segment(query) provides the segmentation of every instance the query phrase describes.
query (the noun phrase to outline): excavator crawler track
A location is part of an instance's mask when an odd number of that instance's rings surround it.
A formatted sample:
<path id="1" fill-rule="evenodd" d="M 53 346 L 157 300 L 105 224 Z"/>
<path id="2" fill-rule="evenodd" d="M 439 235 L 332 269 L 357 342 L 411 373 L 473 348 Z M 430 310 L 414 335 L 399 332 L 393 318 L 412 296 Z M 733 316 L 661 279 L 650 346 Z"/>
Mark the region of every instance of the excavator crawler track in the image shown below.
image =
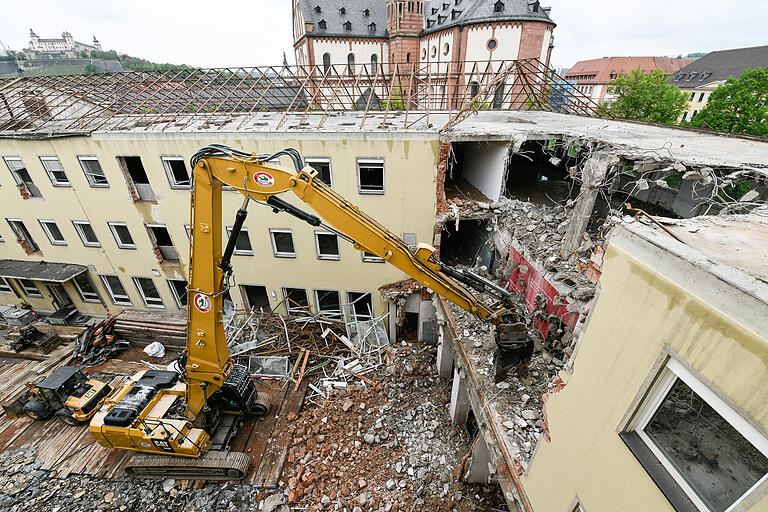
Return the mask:
<path id="1" fill-rule="evenodd" d="M 259 393 L 253 405 L 252 413 L 256 416 L 262 416 L 266 415 L 269 411 L 272 405 L 272 396 L 264 393 Z"/>
<path id="2" fill-rule="evenodd" d="M 198 458 L 186 458 L 170 455 L 138 454 L 133 456 L 125 467 L 126 474 L 136 478 L 163 479 L 167 478 L 186 479 L 227 480 L 241 480 L 247 475 L 250 459 L 244 452 L 212 451 Z"/>

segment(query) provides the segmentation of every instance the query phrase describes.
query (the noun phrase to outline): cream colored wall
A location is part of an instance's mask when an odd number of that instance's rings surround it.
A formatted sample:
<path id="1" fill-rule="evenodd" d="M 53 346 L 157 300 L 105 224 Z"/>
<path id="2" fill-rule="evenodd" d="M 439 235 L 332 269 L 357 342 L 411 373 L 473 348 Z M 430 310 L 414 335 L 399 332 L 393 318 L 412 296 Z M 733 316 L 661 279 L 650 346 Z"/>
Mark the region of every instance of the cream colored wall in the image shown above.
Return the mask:
<path id="1" fill-rule="evenodd" d="M 314 38 L 312 47 L 314 54 L 315 63 L 319 66 L 323 66 L 323 55 L 328 52 L 331 56 L 331 64 L 338 65 L 337 69 L 340 73 L 347 64 L 348 55 L 352 52 L 355 56 L 355 73 L 361 73 L 364 64 L 367 70 L 371 73 L 371 56 L 374 54 L 378 55 L 378 64 L 386 64 L 388 60 L 386 51 L 382 52 L 381 40 L 372 40 L 356 39 L 350 38 L 346 40 L 334 40 L 322 38 Z"/>
<path id="2" fill-rule="evenodd" d="M 513 60 L 518 58 L 520 44 L 522 33 L 522 25 L 503 25 L 494 27 L 490 25 L 475 25 L 467 28 L 467 36 L 466 61 L 486 61 L 490 58 L 497 61 L 504 60 Z M 487 47 L 487 42 L 492 37 L 496 38 L 499 43 L 492 53 Z M 550 41 L 546 38 L 547 43 Z"/>
<path id="3" fill-rule="evenodd" d="M 188 241 L 184 226 L 189 223 L 189 191 L 170 189 L 160 156 L 183 156 L 187 161 L 196 150 L 214 141 L 252 152 L 267 153 L 294 146 L 306 157 L 327 157 L 331 159 L 334 188 L 399 235 L 405 232 L 416 233 L 421 241 L 431 242 L 434 223 L 436 170 L 438 143 L 436 136 L 424 134 L 393 133 L 384 136 L 352 132 L 347 133 L 269 134 L 216 134 L 212 136 L 167 134 L 97 134 L 91 137 L 62 138 L 46 141 L 0 139 L 0 156 L 15 155 L 22 157 L 44 199 L 22 199 L 5 164 L 0 162 L 0 197 L 4 205 L 3 217 L 21 217 L 42 251 L 43 257 L 28 257 L 16 242 L 7 222 L 0 220 L 0 233 L 6 241 L 0 244 L 0 258 L 76 263 L 92 266 L 91 277 L 113 313 L 122 309 L 112 305 L 96 273 L 119 275 L 135 307 L 144 308 L 130 277 L 152 277 L 153 269 L 161 274 L 154 281 L 168 310 L 177 310 L 165 279 L 185 279 L 187 275 Z M 254 256 L 233 256 L 237 284 L 263 285 L 276 294 L 275 306 L 282 298 L 282 287 L 306 288 L 314 305 L 313 289 L 372 292 L 376 314 L 385 314 L 386 308 L 377 291 L 378 287 L 405 278 L 403 273 L 386 264 L 362 262 L 359 252 L 340 239 L 340 261 L 317 260 L 312 227 L 285 214 L 275 215 L 267 208 L 251 204 L 246 224 L 254 251 Z M 115 156 L 140 156 L 158 201 L 154 204 L 132 202 Z M 360 195 L 357 191 L 357 157 L 382 157 L 385 162 L 385 195 Z M 165 224 L 182 261 L 178 265 L 159 264 L 153 251 L 144 223 Z M 77 160 L 76 155 L 96 155 L 99 159 L 111 186 L 107 189 L 89 187 Z M 292 229 L 297 257 L 289 259 L 273 257 L 268 231 L 270 227 Z M 58 155 L 72 184 L 70 188 L 52 187 L 37 155 Z M 108 220 L 126 222 L 137 246 L 136 250 L 119 249 L 107 225 Z M 101 243 L 101 248 L 84 248 L 70 220 L 89 220 Z M 67 242 L 68 246 L 52 246 L 36 219 L 55 219 Z M 243 197 L 237 192 L 225 191 L 224 221 L 230 226 Z M 243 305 L 238 288 L 231 292 L 238 308 Z M 310 208 L 294 198 L 286 198 L 305 209 Z"/>
<path id="4" fill-rule="evenodd" d="M 547 415 L 552 442 L 540 441 L 529 470 L 523 478 L 523 485 L 535 511 L 567 512 L 576 495 L 587 512 L 673 511 L 672 507 L 618 436 L 621 422 L 666 345 L 755 420 L 764 426 L 768 425 L 768 332 L 762 337 L 658 273 L 659 261 L 641 260 L 609 244 L 601 279 L 602 290 L 575 359 L 574 373 L 563 390 L 551 396 L 547 404 Z M 751 511 L 768 511 L 768 498 L 763 498 Z"/>

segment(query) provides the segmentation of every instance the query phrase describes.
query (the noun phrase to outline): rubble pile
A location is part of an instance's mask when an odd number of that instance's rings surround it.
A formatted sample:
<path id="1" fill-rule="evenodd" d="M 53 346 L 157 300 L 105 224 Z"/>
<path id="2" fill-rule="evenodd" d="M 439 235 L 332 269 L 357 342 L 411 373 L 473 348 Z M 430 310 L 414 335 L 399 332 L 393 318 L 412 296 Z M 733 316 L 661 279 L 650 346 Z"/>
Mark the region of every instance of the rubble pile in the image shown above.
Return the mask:
<path id="1" fill-rule="evenodd" d="M 505 379 L 494 384 L 493 354 L 496 348 L 494 337 L 494 327 L 490 324 L 480 322 L 473 316 L 457 306 L 450 304 L 449 308 L 457 329 L 460 343 L 471 362 L 481 392 L 504 420 L 502 424 L 508 437 L 517 448 L 520 461 L 525 466 L 533 454 L 537 442 L 544 432 L 544 424 L 542 416 L 543 397 L 554 385 L 554 380 L 566 362 L 544 349 L 535 351 L 528 365 L 521 367 L 520 371 L 509 373 Z"/>
<path id="2" fill-rule="evenodd" d="M 229 483 L 223 484 L 212 483 L 202 488 L 195 488 L 190 481 L 158 480 L 134 480 L 126 478 L 114 481 L 82 476 L 71 475 L 66 479 L 51 478 L 46 472 L 39 469 L 41 462 L 36 461 L 34 449 L 29 448 L 10 451 L 0 454 L 0 511 L 13 512 L 47 510 L 53 512 L 70 512 L 89 510 L 112 511 L 203 511 L 210 512 L 259 510 L 263 512 L 288 512 L 284 494 L 273 491 L 271 496 L 254 490 L 250 485 Z"/>
<path id="3" fill-rule="evenodd" d="M 397 510 L 426 510 L 435 511 L 504 509 L 502 497 L 486 488 L 459 483 L 459 469 L 462 457 L 467 453 L 471 440 L 466 431 L 451 424 L 449 416 L 450 384 L 439 379 L 434 372 L 435 349 L 403 342 L 396 347 L 389 347 L 374 387 L 336 390 L 322 407 L 307 408 L 291 423 L 294 439 L 282 477 L 288 489 L 288 502 L 291 506 L 308 510 L 386 511 Z"/>

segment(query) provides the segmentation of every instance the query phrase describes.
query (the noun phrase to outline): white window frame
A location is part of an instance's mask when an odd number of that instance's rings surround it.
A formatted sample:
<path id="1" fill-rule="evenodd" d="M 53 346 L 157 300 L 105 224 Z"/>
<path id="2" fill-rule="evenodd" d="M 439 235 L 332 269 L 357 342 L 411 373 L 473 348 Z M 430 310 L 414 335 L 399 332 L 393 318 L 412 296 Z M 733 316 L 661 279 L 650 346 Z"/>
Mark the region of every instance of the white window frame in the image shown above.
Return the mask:
<path id="1" fill-rule="evenodd" d="M 183 279 L 165 279 L 170 289 L 172 295 L 174 299 L 176 306 L 180 309 L 186 309 L 186 305 L 182 305 L 181 299 L 172 283 L 173 281 L 184 282 L 185 284 L 185 289 L 188 285 L 188 282 Z"/>
<path id="2" fill-rule="evenodd" d="M 305 163 L 310 166 L 313 163 L 324 164 L 328 164 L 329 172 L 329 179 L 330 183 L 327 185 L 332 188 L 334 183 L 333 176 L 333 170 L 332 166 L 331 159 L 327 157 L 309 157 L 304 159 Z"/>
<path id="3" fill-rule="evenodd" d="M 307 303 L 306 310 L 312 312 L 312 305 L 310 301 L 310 295 L 307 290 L 308 289 L 297 287 L 283 287 L 282 290 L 287 314 L 291 314 L 295 313 L 299 315 L 305 315 L 308 313 L 303 309 L 302 309 L 297 306 L 292 305 L 288 299 L 288 289 L 303 290 L 307 299 Z"/>
<path id="4" fill-rule="evenodd" d="M 269 236 L 274 256 L 278 258 L 296 258 L 296 249 L 295 240 L 291 229 L 281 228 L 269 228 Z M 278 251 L 276 242 L 274 237 L 274 233 L 286 233 L 290 234 L 294 251 L 292 253 L 288 252 L 282 252 Z"/>
<path id="5" fill-rule="evenodd" d="M 384 263 L 385 261 L 384 259 L 374 255 L 371 253 L 367 253 L 367 251 L 360 251 L 362 261 L 364 262 L 371 263 Z"/>
<path id="6" fill-rule="evenodd" d="M 186 190 L 191 189 L 192 177 L 190 171 L 187 166 L 187 163 L 184 157 L 178 156 L 161 156 L 161 161 L 164 169 L 171 189 Z M 188 182 L 186 185 L 178 183 L 174 176 L 170 162 L 173 161 L 181 161 L 184 166 L 188 176 Z"/>
<path id="7" fill-rule="evenodd" d="M 119 276 L 115 275 L 99 275 L 100 280 L 101 280 L 104 287 L 107 291 L 111 301 L 116 305 L 121 306 L 133 306 L 132 300 L 128 294 L 128 292 Z M 109 283 L 107 279 L 108 277 L 112 277 L 117 279 L 125 292 L 125 295 L 117 295 Z"/>
<path id="8" fill-rule="evenodd" d="M 327 260 L 336 261 L 340 260 L 340 249 L 338 241 L 338 236 L 334 233 L 329 231 L 319 230 L 314 230 L 314 238 L 317 258 L 321 260 Z M 321 254 L 319 239 L 319 235 L 324 235 L 331 236 L 335 237 L 337 246 L 337 254 Z"/>
<path id="9" fill-rule="evenodd" d="M 35 284 L 33 280 L 29 279 L 23 279 L 19 278 L 17 281 L 21 288 L 23 293 L 28 297 L 37 298 L 43 298 L 42 292 L 39 287 Z M 24 281 L 29 281 L 32 285 L 35 290 L 30 293 L 31 288 L 27 288 L 24 283 Z"/>
<path id="10" fill-rule="evenodd" d="M 33 252 L 39 252 L 41 247 L 35 242 L 29 229 L 21 218 L 5 218 L 11 228 L 12 232 L 16 237 L 18 241 L 22 241 L 32 246 L 36 250 Z M 14 227 L 13 223 L 20 223 L 24 230 L 29 236 L 29 238 L 19 236 Z"/>
<path id="11" fill-rule="evenodd" d="M 38 157 L 44 170 L 48 176 L 51 182 L 54 187 L 71 187 L 71 183 L 62 164 L 58 156 L 40 156 Z M 61 168 L 61 172 L 65 174 L 66 181 L 60 181 L 57 179 L 55 177 L 52 170 L 47 167 L 46 162 L 57 162 Z"/>
<path id="12" fill-rule="evenodd" d="M 6 278 L 2 277 L 0 277 L 0 293 L 10 294 L 14 294 L 14 290 L 12 286 L 7 280 Z"/>
<path id="13" fill-rule="evenodd" d="M 165 306 L 163 302 L 160 294 L 160 290 L 155 283 L 153 277 L 148 277 L 136 276 L 132 278 L 133 283 L 139 294 L 145 307 L 155 309 L 165 309 Z M 147 298 L 141 285 L 140 284 L 139 279 L 147 279 L 151 281 L 156 290 L 158 294 L 158 299 L 151 299 L 154 300 L 158 300 L 160 304 L 148 302 Z"/>
<path id="14" fill-rule="evenodd" d="M 85 176 L 88 183 L 91 188 L 109 188 L 110 186 L 106 173 L 97 156 L 89 155 L 78 155 L 77 158 L 80 166 L 83 171 Z M 94 174 L 89 173 L 89 172 L 83 164 L 84 161 L 96 161 L 99 165 L 102 172 L 102 175 L 106 183 L 95 183 L 93 179 Z"/>
<path id="15" fill-rule="evenodd" d="M 341 290 L 325 289 L 314 289 L 313 293 L 318 314 L 323 315 L 329 318 L 335 318 L 339 320 L 343 320 L 343 296 Z M 321 309 L 320 292 L 334 292 L 338 294 L 339 304 L 338 302 L 339 307 L 338 311 L 334 310 L 325 310 Z"/>
<path id="16" fill-rule="evenodd" d="M 101 247 L 101 243 L 99 241 L 92 224 L 88 221 L 71 220 L 72 223 L 81 241 L 85 247 Z M 96 242 L 92 242 L 88 241 L 81 227 L 88 224 L 96 237 Z"/>
<path id="17" fill-rule="evenodd" d="M 87 273 L 82 273 L 72 278 L 72 282 L 76 289 L 82 302 L 89 303 L 97 303 L 102 304 L 102 301 L 100 297 L 96 286 L 93 280 L 89 277 Z M 89 280 L 90 283 L 94 290 L 95 298 L 91 297 L 86 297 L 86 295 L 78 283 L 76 278 L 84 275 L 84 278 Z"/>
<path id="18" fill-rule="evenodd" d="M 373 294 L 371 292 L 350 290 L 346 292 L 346 295 L 344 304 L 351 305 L 354 311 L 354 305 L 351 298 L 351 294 L 369 295 L 370 299 L 371 310 L 369 318 L 367 314 L 365 315 L 360 315 L 366 318 L 373 319 L 375 316 Z M 358 300 L 362 297 L 357 297 L 359 298 L 355 300 Z"/>
<path id="19" fill-rule="evenodd" d="M 678 360 L 670 357 L 656 379 L 627 429 L 635 432 L 697 508 L 703 512 L 710 512 L 710 510 L 699 497 L 695 491 L 679 473 L 663 453 L 644 431 L 677 379 L 681 380 L 687 385 L 760 452 L 768 458 L 768 439 L 731 407 Z M 741 502 L 756 489 L 768 481 L 768 472 L 729 507 L 725 512 L 735 511 Z"/>
<path id="20" fill-rule="evenodd" d="M 356 161 L 356 165 L 357 183 L 358 193 L 362 195 L 384 195 L 386 191 L 386 184 L 385 161 L 383 158 L 358 158 Z M 374 165 L 381 165 L 382 175 L 382 190 L 363 190 L 361 182 L 361 166 Z"/>
<path id="21" fill-rule="evenodd" d="M 30 198 L 42 198 L 42 194 L 39 188 L 35 183 L 27 166 L 22 158 L 18 156 L 4 156 L 3 159 L 7 167 L 11 173 L 15 183 L 19 186 L 23 186 L 28 193 Z M 17 174 L 20 169 L 13 169 L 9 162 L 20 162 L 22 169 L 29 175 L 30 179 L 28 183 L 24 181 L 22 177 Z M 30 185 L 35 188 L 30 188 Z"/>
<path id="22" fill-rule="evenodd" d="M 123 222 L 112 221 L 108 221 L 107 223 L 119 248 L 124 249 L 136 249 L 135 240 L 128 227 L 127 223 Z M 125 227 L 128 231 L 130 235 L 133 242 L 132 244 L 126 244 L 121 241 L 119 236 L 117 232 L 114 228 L 116 226 L 121 226 Z"/>
<path id="23" fill-rule="evenodd" d="M 51 219 L 37 219 L 41 227 L 52 245 L 61 246 L 66 246 L 67 242 L 61 230 L 55 220 Z M 49 224 L 55 225 L 58 230 L 61 234 L 62 238 L 61 240 L 56 240 L 53 235 L 50 229 Z"/>
<path id="24" fill-rule="evenodd" d="M 249 232 L 247 227 L 243 226 L 238 237 L 244 234 L 248 238 L 250 250 L 237 249 L 237 243 L 233 251 L 233 255 L 254 256 L 253 243 L 250 237 Z M 231 234 L 233 227 L 234 226 L 226 226 L 227 241 Z M 225 243 L 226 246 L 226 240 Z"/>

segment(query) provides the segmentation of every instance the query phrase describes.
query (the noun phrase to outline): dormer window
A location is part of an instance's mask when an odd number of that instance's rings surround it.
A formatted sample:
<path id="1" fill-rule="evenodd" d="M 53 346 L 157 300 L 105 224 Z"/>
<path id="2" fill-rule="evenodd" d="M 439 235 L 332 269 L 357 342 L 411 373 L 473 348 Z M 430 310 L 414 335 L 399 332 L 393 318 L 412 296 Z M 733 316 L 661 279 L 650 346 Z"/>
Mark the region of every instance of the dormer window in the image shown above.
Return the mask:
<path id="1" fill-rule="evenodd" d="M 342 6 L 339 10 L 340 15 L 345 15 L 346 13 L 346 9 L 343 7 Z"/>
<path id="2" fill-rule="evenodd" d="M 443 10 L 444 10 L 450 7 L 450 4 L 446 3 L 443 3 L 442 6 Z"/>
<path id="3" fill-rule="evenodd" d="M 365 9 L 363 10 L 363 14 L 365 17 L 369 17 L 370 15 L 370 11 L 369 9 Z"/>
<path id="4" fill-rule="evenodd" d="M 433 19 L 427 19 L 426 22 L 427 28 L 433 27 L 431 26 L 434 25 L 435 21 L 434 19 Z"/>
<path id="5" fill-rule="evenodd" d="M 454 9 L 451 13 L 451 19 L 454 20 L 458 18 L 461 14 L 464 11 Z"/>
<path id="6" fill-rule="evenodd" d="M 327 24 L 325 20 L 323 19 L 318 22 L 318 26 L 319 28 L 324 30 L 327 28 Z"/>
<path id="7" fill-rule="evenodd" d="M 532 12 L 535 13 L 539 12 L 540 4 L 541 3 L 537 0 L 536 1 L 530 2 L 529 3 L 529 8 L 530 6 Z"/>
<path id="8" fill-rule="evenodd" d="M 700 76 L 699 80 L 702 81 L 709 77 L 713 73 L 709 72 L 702 72 Z"/>
<path id="9" fill-rule="evenodd" d="M 436 13 L 440 10 L 438 9 L 433 7 L 432 9 L 431 7 L 431 15 L 437 14 Z"/>
<path id="10" fill-rule="evenodd" d="M 317 4 L 314 8 L 315 13 L 321 13 L 322 11 L 321 7 L 318 5 Z"/>
<path id="11" fill-rule="evenodd" d="M 375 33 L 376 31 L 376 24 L 373 22 L 368 25 L 368 29 L 370 33 Z"/>
<path id="12" fill-rule="evenodd" d="M 505 4 L 500 0 L 494 4 L 494 13 L 499 13 L 504 11 Z"/>
<path id="13" fill-rule="evenodd" d="M 455 5 L 458 6 L 461 2 L 463 0 L 455 0 Z"/>
<path id="14" fill-rule="evenodd" d="M 343 24 L 345 30 L 350 31 L 352 30 L 352 25 L 350 21 L 348 21 Z"/>
<path id="15" fill-rule="evenodd" d="M 438 19 L 437 23 L 440 24 L 442 24 L 445 20 L 448 17 L 443 15 L 438 15 Z"/>

